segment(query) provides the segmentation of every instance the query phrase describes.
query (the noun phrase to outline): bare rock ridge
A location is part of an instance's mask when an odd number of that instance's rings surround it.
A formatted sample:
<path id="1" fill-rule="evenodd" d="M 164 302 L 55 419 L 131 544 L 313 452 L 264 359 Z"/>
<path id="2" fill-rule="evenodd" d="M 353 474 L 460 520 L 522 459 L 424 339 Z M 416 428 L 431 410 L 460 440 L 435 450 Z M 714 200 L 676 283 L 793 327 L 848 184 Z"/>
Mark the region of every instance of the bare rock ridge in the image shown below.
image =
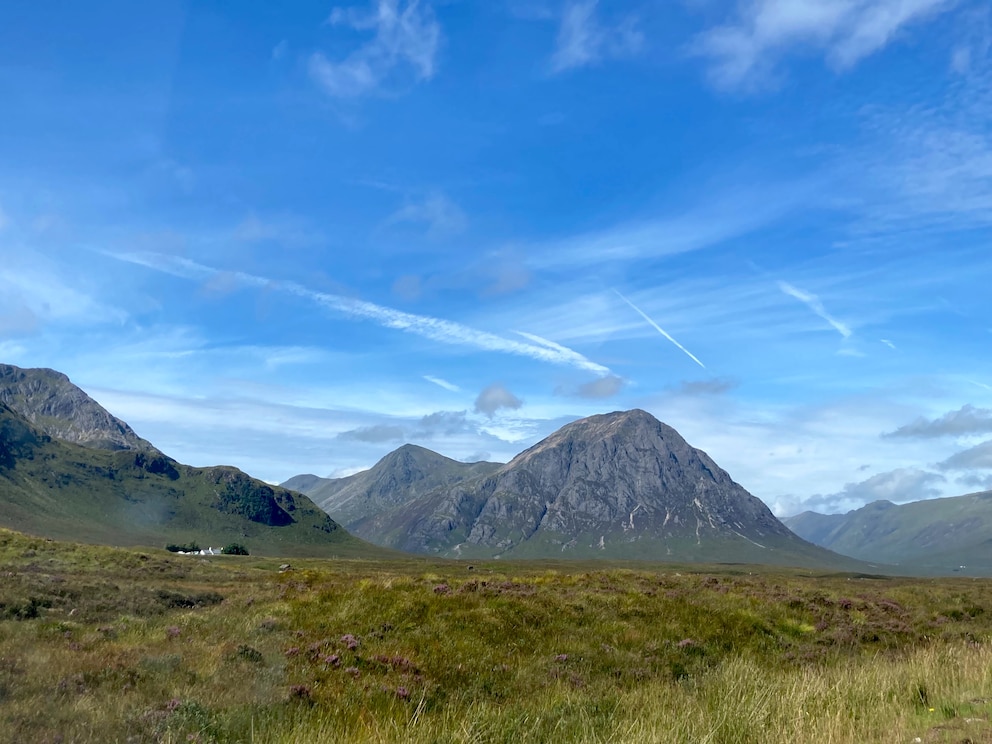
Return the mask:
<path id="1" fill-rule="evenodd" d="M 56 439 L 98 449 L 113 450 L 132 450 L 158 452 L 151 444 L 137 435 L 130 426 L 107 411 L 82 390 L 72 383 L 66 375 L 51 369 L 23 369 L 12 365 L 0 364 L 0 403 L 4 403 L 46 434 Z"/>
<path id="2" fill-rule="evenodd" d="M 703 452 L 690 446 L 676 431 L 640 409 L 594 416 L 572 422 L 502 466 L 486 464 L 486 472 L 451 483 L 431 483 L 430 472 L 412 489 L 389 463 L 405 460 L 393 452 L 365 474 L 352 475 L 353 491 L 342 500 L 346 487 L 338 486 L 337 497 L 316 501 L 358 535 L 378 544 L 409 551 L 450 556 L 511 557 L 601 557 L 692 560 L 751 560 L 765 562 L 822 562 L 832 555 L 794 536 L 763 503 L 734 481 Z M 349 521 L 344 511 L 354 499 L 365 503 L 364 517 Z M 369 480 L 382 484 L 385 495 L 371 496 Z M 430 459 L 425 450 L 418 448 L 421 461 Z"/>

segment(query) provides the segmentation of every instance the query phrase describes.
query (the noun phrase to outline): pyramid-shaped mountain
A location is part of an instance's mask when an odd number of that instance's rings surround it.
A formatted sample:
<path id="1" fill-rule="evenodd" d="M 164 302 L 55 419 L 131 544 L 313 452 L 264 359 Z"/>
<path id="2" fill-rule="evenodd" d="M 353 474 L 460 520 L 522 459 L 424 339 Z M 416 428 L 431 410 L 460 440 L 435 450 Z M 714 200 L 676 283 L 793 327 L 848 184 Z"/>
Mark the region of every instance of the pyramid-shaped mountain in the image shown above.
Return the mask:
<path id="1" fill-rule="evenodd" d="M 641 409 L 594 416 L 571 423 L 500 467 L 488 463 L 490 471 L 452 484 L 438 484 L 426 493 L 395 492 L 391 505 L 381 500 L 381 508 L 351 526 L 355 534 L 378 544 L 414 552 L 465 557 L 600 557 L 655 560 L 693 560 L 831 565 L 855 564 L 802 540 L 787 529 L 764 504 L 741 487 L 705 453 L 690 446 L 677 432 Z M 376 466 L 378 481 L 389 483 L 388 456 Z M 342 514 L 329 507 L 332 517 Z"/>

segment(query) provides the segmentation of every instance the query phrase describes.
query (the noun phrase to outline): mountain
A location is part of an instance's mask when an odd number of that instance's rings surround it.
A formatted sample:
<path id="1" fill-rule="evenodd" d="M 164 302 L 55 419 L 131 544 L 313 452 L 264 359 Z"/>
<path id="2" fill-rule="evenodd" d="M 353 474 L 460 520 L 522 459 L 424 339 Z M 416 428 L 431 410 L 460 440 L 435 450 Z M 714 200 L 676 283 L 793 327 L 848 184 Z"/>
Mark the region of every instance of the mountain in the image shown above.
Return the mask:
<path id="1" fill-rule="evenodd" d="M 260 482 L 232 467 L 193 468 L 174 461 L 153 449 L 99 449 L 54 439 L 5 403 L 0 403 L 0 526 L 48 537 L 123 546 L 136 545 L 163 547 L 169 543 L 197 542 L 203 547 L 241 542 L 253 553 L 285 556 L 330 556 L 380 554 L 384 551 L 352 537 L 305 496 Z"/>
<path id="2" fill-rule="evenodd" d="M 823 546 L 829 541 L 829 536 L 844 520 L 844 515 L 836 514 L 822 514 L 810 511 L 806 511 L 796 515 L 781 520 L 788 528 L 810 542 Z M 888 504 L 889 502 L 878 502 Z"/>
<path id="3" fill-rule="evenodd" d="M 937 572 L 959 571 L 967 573 L 984 574 L 992 573 L 992 490 L 955 497 L 925 500 L 899 505 L 886 501 L 877 501 L 843 515 L 824 515 L 808 511 L 782 521 L 805 539 L 837 552 L 865 560 L 878 561 Z"/>
<path id="4" fill-rule="evenodd" d="M 690 446 L 676 431 L 640 409 L 594 416 L 571 423 L 500 467 L 487 462 L 483 472 L 466 479 L 463 463 L 450 470 L 459 481 L 435 486 L 430 478 L 420 478 L 420 488 L 407 487 L 406 469 L 418 472 L 439 458 L 450 468 L 453 462 L 421 448 L 404 447 L 387 456 L 371 470 L 350 478 L 326 499 L 314 498 L 337 519 L 358 500 L 364 516 L 349 523 L 355 534 L 378 544 L 413 552 L 462 557 L 604 557 L 629 559 L 752 562 L 866 568 L 860 564 L 824 550 L 798 538 L 776 519 L 764 504 L 739 485 L 705 453 Z M 373 498 L 369 483 L 380 484 Z"/>
<path id="5" fill-rule="evenodd" d="M 127 424 L 109 413 L 82 390 L 73 384 L 65 374 L 49 369 L 23 369 L 12 365 L 0 364 L 0 402 L 10 407 L 50 437 L 98 449 L 158 452 L 151 444 L 137 435 Z"/>
<path id="6" fill-rule="evenodd" d="M 296 476 L 283 483 L 283 487 L 300 491 L 308 496 L 350 531 L 362 532 L 361 526 L 366 520 L 392 508 L 400 506 L 438 489 L 494 472 L 500 468 L 501 464 L 485 462 L 466 463 L 450 459 L 420 446 L 406 444 L 385 456 L 369 470 L 339 479 L 326 479 L 311 475 Z"/>

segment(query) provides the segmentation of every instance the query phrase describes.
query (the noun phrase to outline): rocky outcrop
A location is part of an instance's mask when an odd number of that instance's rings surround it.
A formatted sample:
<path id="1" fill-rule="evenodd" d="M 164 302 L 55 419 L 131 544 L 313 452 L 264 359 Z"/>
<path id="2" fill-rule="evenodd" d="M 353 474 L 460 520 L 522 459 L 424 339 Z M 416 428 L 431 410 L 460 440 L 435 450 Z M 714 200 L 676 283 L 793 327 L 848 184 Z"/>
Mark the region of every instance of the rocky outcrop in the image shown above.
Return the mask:
<path id="1" fill-rule="evenodd" d="M 65 374 L 49 369 L 23 369 L 12 365 L 0 364 L 0 401 L 21 415 L 43 432 L 53 438 L 97 449 L 158 452 L 151 444 L 137 435 L 129 425 L 112 415 L 72 382 Z"/>

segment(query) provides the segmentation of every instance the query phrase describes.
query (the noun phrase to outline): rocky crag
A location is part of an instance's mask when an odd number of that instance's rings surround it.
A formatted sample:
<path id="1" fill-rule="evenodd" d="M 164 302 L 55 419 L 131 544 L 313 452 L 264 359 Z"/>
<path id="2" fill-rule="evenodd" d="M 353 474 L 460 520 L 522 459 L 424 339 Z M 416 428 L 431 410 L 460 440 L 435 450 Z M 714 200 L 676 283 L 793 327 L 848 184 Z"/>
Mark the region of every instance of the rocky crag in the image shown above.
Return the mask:
<path id="1" fill-rule="evenodd" d="M 112 415 L 72 382 L 66 375 L 51 369 L 23 369 L 12 365 L 0 364 L 0 402 L 5 404 L 25 418 L 44 433 L 56 439 L 98 449 L 115 450 L 134 450 L 158 452 L 151 444 L 137 435 L 128 424 Z"/>

